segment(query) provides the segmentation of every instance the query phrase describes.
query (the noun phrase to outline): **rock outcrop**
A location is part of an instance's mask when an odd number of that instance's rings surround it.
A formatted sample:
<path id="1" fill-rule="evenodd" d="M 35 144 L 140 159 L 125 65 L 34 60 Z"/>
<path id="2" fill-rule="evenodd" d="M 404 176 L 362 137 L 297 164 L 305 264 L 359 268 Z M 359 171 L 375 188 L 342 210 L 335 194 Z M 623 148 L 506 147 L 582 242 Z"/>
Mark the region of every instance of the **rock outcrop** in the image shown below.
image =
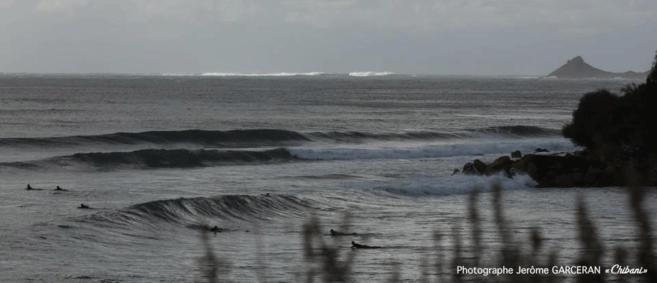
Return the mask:
<path id="1" fill-rule="evenodd" d="M 616 162 L 603 162 L 584 151 L 579 151 L 572 153 L 540 154 L 528 154 L 518 158 L 512 158 L 508 156 L 502 156 L 489 163 L 479 160 L 475 160 L 464 165 L 462 170 L 462 174 L 486 175 L 502 174 L 510 178 L 518 174 L 526 174 L 536 181 L 539 187 L 601 187 L 630 185 L 631 181 L 627 174 L 627 170 Z M 652 178 L 641 180 L 639 184 L 653 186 L 657 185 L 657 171 Z"/>

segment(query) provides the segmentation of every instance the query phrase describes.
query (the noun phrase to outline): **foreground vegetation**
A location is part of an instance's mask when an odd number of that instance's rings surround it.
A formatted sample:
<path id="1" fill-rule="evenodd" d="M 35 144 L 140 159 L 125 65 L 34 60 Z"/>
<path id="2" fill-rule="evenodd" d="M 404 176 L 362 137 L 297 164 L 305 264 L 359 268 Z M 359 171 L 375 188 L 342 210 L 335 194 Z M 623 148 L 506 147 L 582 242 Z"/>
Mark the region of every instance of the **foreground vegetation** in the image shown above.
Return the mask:
<path id="1" fill-rule="evenodd" d="M 631 211 L 635 222 L 637 247 L 605 246 L 582 198 L 577 199 L 576 219 L 579 248 L 580 252 L 575 262 L 560 262 L 558 249 L 545 247 L 540 227 L 534 228 L 526 239 L 517 238 L 511 220 L 505 215 L 503 201 L 503 189 L 497 185 L 492 193 L 492 212 L 495 230 L 485 231 L 482 226 L 478 199 L 479 195 L 476 191 L 470 195 L 467 210 L 467 230 L 470 234 L 466 242 L 457 224 L 448 232 L 437 231 L 434 235 L 435 257 L 422 266 L 419 282 L 560 282 L 564 281 L 583 282 L 657 282 L 657 265 L 650 216 L 643 204 L 643 195 L 646 189 L 635 187 L 628 189 L 628 201 L 627 206 Z M 301 282 L 357 282 L 353 269 L 358 263 L 355 259 L 355 251 L 350 249 L 341 249 L 328 237 L 317 219 L 313 218 L 303 225 L 303 243 L 305 270 L 292 281 Z M 208 236 L 205 232 L 202 237 L 206 253 L 199 261 L 202 268 L 201 280 L 208 282 L 230 282 L 228 259 L 222 259 L 216 256 L 209 242 Z M 489 270 L 490 274 L 484 276 L 481 269 L 477 274 L 458 272 L 459 266 L 464 268 L 479 267 L 499 268 L 503 266 L 510 267 L 524 266 L 534 268 L 526 270 L 528 274 L 498 275 L 493 275 L 494 270 Z M 601 272 L 596 274 L 552 274 L 554 266 L 565 266 L 602 267 Z M 611 268 L 609 261 L 622 267 L 629 266 L 639 274 L 605 274 L 605 268 Z M 494 247 L 483 247 L 482 238 L 498 238 L 500 243 Z M 389 282 L 403 282 L 398 268 L 389 279 Z M 266 276 L 255 270 L 259 282 L 270 282 Z M 545 268 L 546 274 L 537 273 L 540 268 Z"/>

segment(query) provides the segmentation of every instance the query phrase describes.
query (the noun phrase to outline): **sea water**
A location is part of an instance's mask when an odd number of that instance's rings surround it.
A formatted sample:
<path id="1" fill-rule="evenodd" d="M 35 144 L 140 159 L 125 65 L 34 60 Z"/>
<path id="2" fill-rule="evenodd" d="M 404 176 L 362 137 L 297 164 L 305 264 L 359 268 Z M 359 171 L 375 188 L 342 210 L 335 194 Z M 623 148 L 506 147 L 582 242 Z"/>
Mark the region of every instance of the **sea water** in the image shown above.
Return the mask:
<path id="1" fill-rule="evenodd" d="M 547 247 L 559 248 L 561 263 L 574 263 L 578 250 L 575 215 L 576 196 L 583 195 L 606 247 L 636 247 L 636 232 L 625 191 L 620 188 L 535 188 L 535 182 L 526 176 L 470 176 L 451 173 L 473 159 L 488 161 L 516 150 L 529 153 L 540 147 L 556 152 L 577 150 L 576 146 L 560 136 L 560 128 L 568 122 L 581 96 L 603 87 L 617 92 L 628 80 L 564 80 L 533 78 L 496 78 L 387 75 L 363 77 L 317 73 L 312 75 L 259 77 L 251 76 L 0 75 L 0 281 L 77 282 L 81 281 L 162 282 L 192 281 L 200 278 L 199 258 L 205 253 L 200 236 L 203 225 L 222 227 L 223 231 L 209 236 L 214 252 L 229 267 L 228 276 L 235 281 L 251 282 L 262 276 L 273 281 L 294 281 L 305 273 L 302 227 L 312 216 L 319 219 L 328 239 L 344 254 L 355 252 L 353 271 L 357 281 L 383 281 L 398 267 L 404 280 L 419 280 L 423 261 L 436 256 L 434 233 L 450 235 L 456 228 L 468 242 L 467 199 L 472 190 L 478 190 L 484 232 L 493 234 L 490 190 L 495 183 L 503 186 L 503 206 L 518 239 L 525 239 L 531 229 L 540 227 Z M 328 229 L 343 227 L 359 236 L 329 238 Z M 384 247 L 384 249 L 350 251 L 351 241 Z M 645 202 L 650 213 L 655 215 L 657 194 L 649 193 Z M 484 246 L 495 247 L 500 239 L 486 236 Z M 445 237 L 444 253 L 451 253 L 450 237 Z M 77 209 L 82 202 L 92 209 Z M 24 190 L 28 183 L 38 190 Z M 59 185 L 68 191 L 53 191 Z M 346 214 L 349 226 L 342 226 Z"/>

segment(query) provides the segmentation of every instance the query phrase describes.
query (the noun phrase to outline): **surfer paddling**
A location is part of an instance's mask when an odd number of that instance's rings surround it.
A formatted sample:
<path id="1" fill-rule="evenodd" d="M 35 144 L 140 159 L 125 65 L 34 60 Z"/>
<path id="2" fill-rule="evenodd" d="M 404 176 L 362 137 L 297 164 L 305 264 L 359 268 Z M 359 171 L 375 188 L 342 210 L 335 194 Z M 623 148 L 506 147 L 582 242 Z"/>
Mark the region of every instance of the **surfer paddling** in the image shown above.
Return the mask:
<path id="1" fill-rule="evenodd" d="M 355 243 L 357 242 L 352 241 L 352 249 L 379 249 L 382 247 L 378 246 L 371 246 Z"/>
<path id="2" fill-rule="evenodd" d="M 356 236 L 359 234 L 355 233 L 350 233 L 340 232 L 333 229 L 330 229 L 330 235 L 334 237 L 341 236 Z"/>
<path id="3" fill-rule="evenodd" d="M 27 184 L 27 187 L 26 185 L 25 190 L 32 191 L 40 191 L 44 189 L 40 188 L 37 188 L 33 187 L 29 184 Z"/>
<path id="4" fill-rule="evenodd" d="M 220 233 L 224 231 L 224 229 L 220 228 L 219 227 L 215 225 L 215 226 L 209 229 L 209 231 L 214 233 L 215 234 Z"/>

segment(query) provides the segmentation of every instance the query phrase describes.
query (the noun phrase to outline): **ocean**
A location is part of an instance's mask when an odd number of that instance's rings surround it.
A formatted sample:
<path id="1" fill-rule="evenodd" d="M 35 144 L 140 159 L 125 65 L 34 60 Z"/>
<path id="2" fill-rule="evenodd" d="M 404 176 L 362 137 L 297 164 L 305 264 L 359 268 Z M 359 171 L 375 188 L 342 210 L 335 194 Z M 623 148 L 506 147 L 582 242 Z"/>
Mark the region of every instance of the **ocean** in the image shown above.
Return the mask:
<path id="1" fill-rule="evenodd" d="M 484 231 L 492 230 L 489 193 L 494 184 L 502 184 L 504 209 L 518 239 L 527 237 L 533 227 L 540 227 L 547 247 L 558 247 L 560 262 L 574 263 L 578 250 L 575 214 L 577 196 L 583 196 L 605 246 L 636 247 L 635 228 L 625 191 L 620 188 L 537 188 L 528 176 L 471 176 L 451 173 L 473 159 L 489 161 L 516 150 L 529 153 L 540 147 L 556 153 L 578 148 L 559 134 L 584 93 L 603 88 L 617 91 L 629 82 L 622 80 L 568 80 L 533 78 L 440 77 L 366 73 L 347 75 L 314 73 L 302 76 L 174 75 L 0 75 L 0 282 L 187 282 L 199 279 L 199 259 L 205 253 L 200 230 L 205 225 L 221 227 L 222 232 L 210 235 L 209 241 L 218 257 L 228 266 L 227 276 L 238 282 L 252 282 L 262 277 L 275 282 L 295 281 L 304 274 L 303 224 L 316 216 L 327 238 L 344 254 L 354 252 L 353 274 L 359 282 L 381 282 L 398 269 L 403 280 L 419 281 L 423 262 L 436 254 L 434 234 L 461 231 L 467 243 L 467 206 L 469 193 L 478 189 Z M 649 192 L 644 200 L 652 216 L 657 212 L 657 193 Z M 350 251 L 351 241 L 385 247 L 380 249 Z M 329 228 L 358 233 L 348 237 L 329 237 Z M 499 244 L 497 237 L 484 237 L 486 248 Z M 451 252 L 448 238 L 443 252 Z M 67 191 L 53 191 L 59 185 Z M 78 209 L 82 203 L 91 209 Z M 25 190 L 28 183 L 35 190 Z"/>

